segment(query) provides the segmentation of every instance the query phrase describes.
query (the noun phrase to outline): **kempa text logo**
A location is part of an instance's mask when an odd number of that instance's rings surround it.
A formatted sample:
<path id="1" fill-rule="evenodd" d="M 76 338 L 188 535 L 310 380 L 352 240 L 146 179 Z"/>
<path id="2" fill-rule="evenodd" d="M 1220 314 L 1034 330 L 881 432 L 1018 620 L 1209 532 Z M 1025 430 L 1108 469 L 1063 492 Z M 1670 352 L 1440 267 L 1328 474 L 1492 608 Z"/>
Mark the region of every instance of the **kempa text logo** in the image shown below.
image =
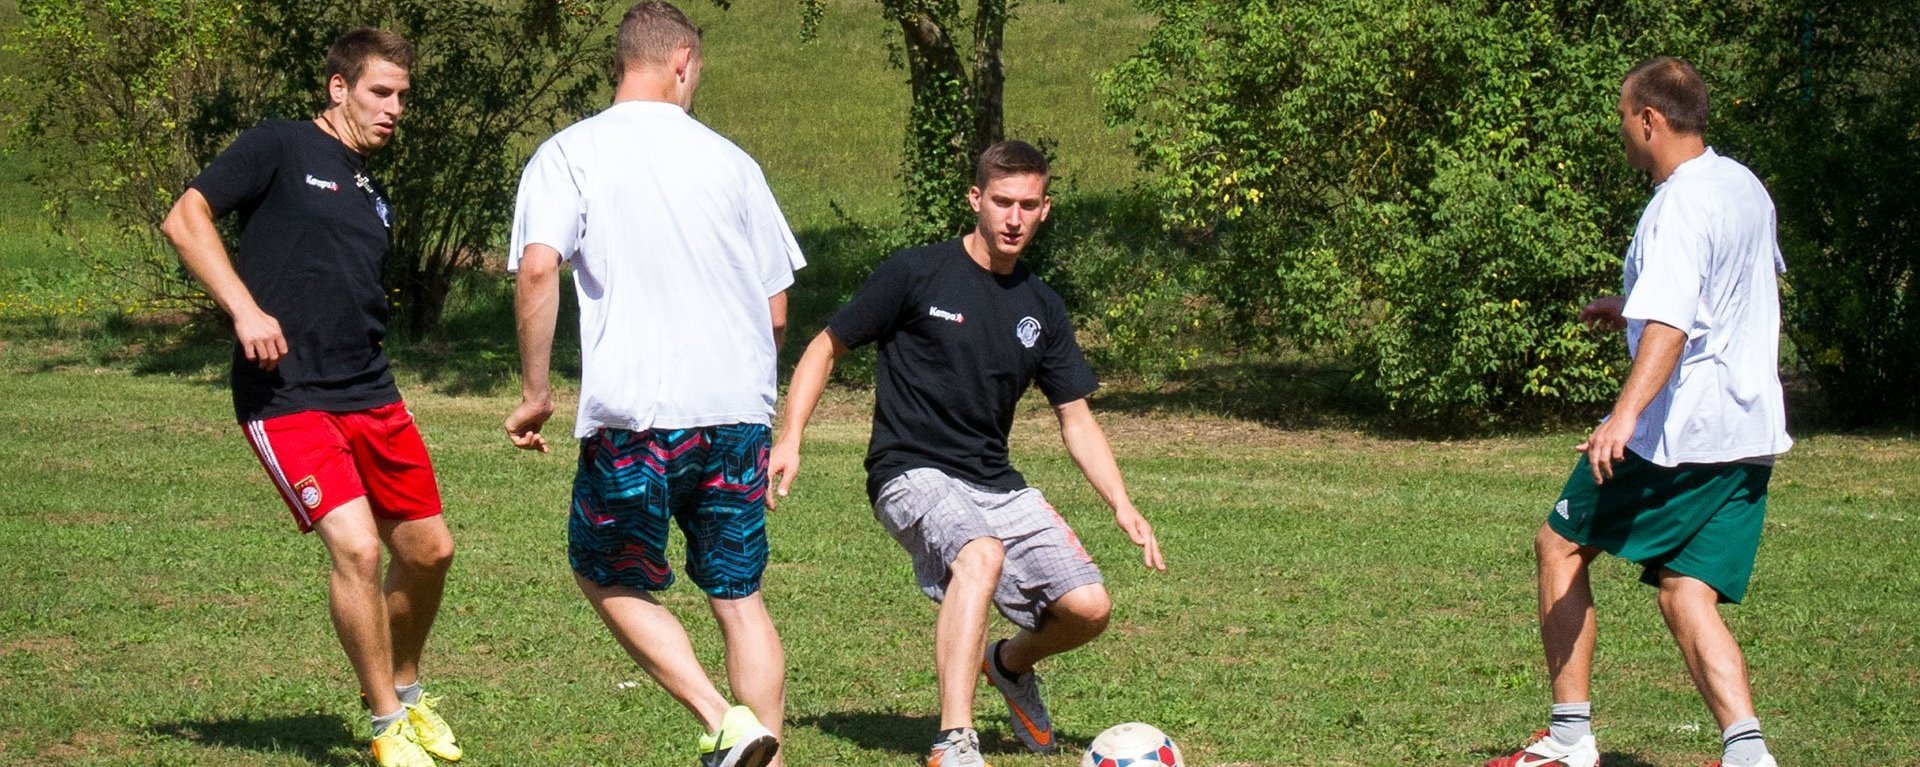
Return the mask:
<path id="1" fill-rule="evenodd" d="M 965 320 L 964 315 L 960 313 L 946 311 L 934 306 L 930 306 L 929 311 L 929 316 L 935 317 L 953 322 L 957 324 L 964 324 Z"/>
<path id="2" fill-rule="evenodd" d="M 311 174 L 305 175 L 305 182 L 309 185 L 332 192 L 337 192 L 340 186 L 337 182 L 318 178 Z"/>

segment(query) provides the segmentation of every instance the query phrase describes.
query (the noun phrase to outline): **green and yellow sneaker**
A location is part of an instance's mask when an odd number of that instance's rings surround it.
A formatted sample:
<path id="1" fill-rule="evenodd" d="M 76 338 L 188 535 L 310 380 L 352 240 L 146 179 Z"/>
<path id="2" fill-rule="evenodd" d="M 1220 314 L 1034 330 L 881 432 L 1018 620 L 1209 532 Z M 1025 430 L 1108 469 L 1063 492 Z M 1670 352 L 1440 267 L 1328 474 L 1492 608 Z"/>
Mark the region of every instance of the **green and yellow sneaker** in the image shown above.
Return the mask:
<path id="1" fill-rule="evenodd" d="M 407 706 L 407 719 L 411 726 L 414 739 L 424 750 L 433 756 L 446 761 L 459 761 L 463 753 L 446 721 L 433 709 L 442 700 L 438 696 L 423 694 L 415 705 Z"/>
<path id="2" fill-rule="evenodd" d="M 399 718 L 372 739 L 371 748 L 375 763 L 381 767 L 433 767 L 432 759 L 415 740 L 408 718 Z"/>
<path id="3" fill-rule="evenodd" d="M 736 705 L 729 709 L 723 717 L 719 731 L 700 737 L 699 747 L 701 767 L 765 767 L 778 751 L 779 743 L 770 730 L 762 725 L 752 711 L 746 706 Z"/>

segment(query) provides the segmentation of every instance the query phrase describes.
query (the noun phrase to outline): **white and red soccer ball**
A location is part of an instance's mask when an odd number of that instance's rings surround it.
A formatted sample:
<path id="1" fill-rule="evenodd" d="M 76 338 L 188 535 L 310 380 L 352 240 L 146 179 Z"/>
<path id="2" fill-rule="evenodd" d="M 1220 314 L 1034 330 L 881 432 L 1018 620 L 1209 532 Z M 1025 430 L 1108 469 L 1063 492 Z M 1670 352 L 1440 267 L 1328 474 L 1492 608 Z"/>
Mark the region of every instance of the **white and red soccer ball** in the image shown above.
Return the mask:
<path id="1" fill-rule="evenodd" d="M 1081 767 L 1185 767 L 1177 745 L 1159 729 L 1143 723 L 1134 722 L 1114 726 L 1102 732 L 1094 739 L 1082 759 Z"/>

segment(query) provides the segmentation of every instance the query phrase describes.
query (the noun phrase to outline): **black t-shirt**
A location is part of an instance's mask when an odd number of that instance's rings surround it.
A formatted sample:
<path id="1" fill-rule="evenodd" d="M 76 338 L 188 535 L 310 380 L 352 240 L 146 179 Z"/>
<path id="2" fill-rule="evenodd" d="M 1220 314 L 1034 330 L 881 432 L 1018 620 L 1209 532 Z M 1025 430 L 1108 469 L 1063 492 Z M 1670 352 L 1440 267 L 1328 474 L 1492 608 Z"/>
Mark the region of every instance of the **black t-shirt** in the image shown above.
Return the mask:
<path id="1" fill-rule="evenodd" d="M 1056 407 L 1088 396 L 1100 385 L 1078 346 L 1063 300 L 1020 264 L 1008 275 L 997 275 L 977 265 L 957 239 L 897 252 L 876 268 L 852 300 L 830 320 L 828 330 L 849 348 L 878 342 L 876 405 L 867 464 L 869 498 L 887 481 L 914 468 L 933 468 L 982 486 L 1011 491 L 1026 487 L 1024 479 L 1009 463 L 1007 444 L 1017 403 L 1033 381 Z"/>
<path id="2" fill-rule="evenodd" d="M 235 344 L 231 380 L 236 417 L 244 422 L 309 410 L 341 412 L 369 409 L 401 400 L 382 347 L 389 310 L 382 279 L 389 242 L 390 211 L 383 192 L 365 172 L 365 159 L 310 121 L 267 120 L 244 132 L 189 184 L 208 200 L 216 217 L 239 212 L 240 234 L 235 260 L 237 273 L 260 307 L 279 322 L 289 351 L 274 371 L 264 371 Z"/>

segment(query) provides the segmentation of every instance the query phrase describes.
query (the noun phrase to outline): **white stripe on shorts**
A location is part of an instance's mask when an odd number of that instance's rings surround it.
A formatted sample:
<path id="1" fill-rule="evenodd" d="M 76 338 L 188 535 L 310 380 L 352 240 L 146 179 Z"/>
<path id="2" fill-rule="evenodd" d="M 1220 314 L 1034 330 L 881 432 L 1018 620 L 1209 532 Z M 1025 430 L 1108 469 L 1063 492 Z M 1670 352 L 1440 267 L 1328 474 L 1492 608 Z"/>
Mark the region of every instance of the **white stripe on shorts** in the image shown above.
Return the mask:
<path id="1" fill-rule="evenodd" d="M 261 459 L 269 474 L 295 514 L 299 517 L 303 527 L 312 527 L 312 521 L 302 502 L 286 477 L 278 462 L 264 428 L 264 421 L 248 421 L 246 428 L 248 437 Z"/>

